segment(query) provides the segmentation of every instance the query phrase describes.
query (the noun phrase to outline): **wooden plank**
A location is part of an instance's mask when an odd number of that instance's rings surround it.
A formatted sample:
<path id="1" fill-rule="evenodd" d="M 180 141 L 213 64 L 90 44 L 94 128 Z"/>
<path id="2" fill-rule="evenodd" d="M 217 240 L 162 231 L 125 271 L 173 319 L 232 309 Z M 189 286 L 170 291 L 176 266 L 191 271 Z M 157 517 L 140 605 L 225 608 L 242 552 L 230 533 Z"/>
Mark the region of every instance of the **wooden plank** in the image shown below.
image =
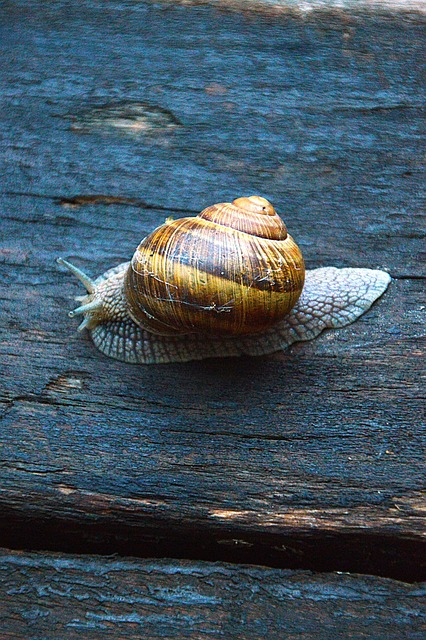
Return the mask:
<path id="1" fill-rule="evenodd" d="M 355 575 L 317 574 L 269 569 L 245 565 L 238 567 L 229 564 L 159 560 L 119 559 L 52 554 L 14 553 L 3 551 L 0 555 L 0 618 L 2 622 L 2 637 L 6 640 L 26 638 L 91 639 L 102 637 L 129 640 L 133 638 L 204 638 L 219 637 L 249 639 L 253 638 L 323 640 L 344 638 L 386 640 L 421 640 L 426 629 L 426 584 L 410 585 L 387 579 Z"/>
<path id="2" fill-rule="evenodd" d="M 206 205 L 256 191 L 275 202 L 303 245 L 312 244 L 313 264 L 381 266 L 400 276 L 425 271 L 418 254 L 422 249 L 419 231 L 423 187 L 422 107 L 424 99 L 419 61 L 423 52 L 423 17 L 417 14 L 352 16 L 349 12 L 307 14 L 304 18 L 222 13 L 210 8 L 157 7 L 142 3 L 123 9 L 118 1 L 102 8 L 87 0 L 72 8 L 68 3 L 41 7 L 38 2 L 10 3 L 3 13 L 2 41 L 5 51 L 2 133 L 8 151 L 1 164 L 4 190 L 68 198 L 101 194 L 122 198 L 136 198 L 168 210 L 199 211 Z M 164 212 L 151 217 L 135 211 L 139 227 L 122 225 L 138 237 L 164 218 Z M 183 126 L 167 127 L 167 117 L 140 115 L 138 109 L 148 103 L 155 109 L 168 110 Z M 87 228 L 84 247 L 72 233 L 74 250 L 82 260 L 94 260 Z M 108 243 L 109 260 L 126 259 L 138 240 L 124 244 L 112 254 Z M 104 267 L 105 260 L 101 254 L 94 268 Z"/>
<path id="3" fill-rule="evenodd" d="M 1 426 L 2 462 L 0 537 L 3 545 L 211 558 L 289 566 L 374 572 L 414 580 L 425 574 L 420 561 L 425 531 L 423 487 L 425 437 L 422 388 L 424 315 L 421 138 L 423 93 L 417 69 L 422 43 L 422 16 L 415 14 L 314 13 L 303 17 L 219 13 L 214 9 L 89 3 L 76 5 L 9 2 L 2 14 L 2 41 L 6 50 L 0 128 L 7 152 L 2 160 L 5 195 L 2 203 Z M 94 275 L 128 258 L 143 235 L 173 212 L 194 213 L 207 204 L 256 191 L 276 203 L 304 250 L 308 265 L 366 266 L 387 268 L 395 279 L 385 297 L 355 325 L 272 357 L 135 368 L 103 358 L 65 315 L 79 289 L 53 262 L 57 255 L 72 258 Z"/>

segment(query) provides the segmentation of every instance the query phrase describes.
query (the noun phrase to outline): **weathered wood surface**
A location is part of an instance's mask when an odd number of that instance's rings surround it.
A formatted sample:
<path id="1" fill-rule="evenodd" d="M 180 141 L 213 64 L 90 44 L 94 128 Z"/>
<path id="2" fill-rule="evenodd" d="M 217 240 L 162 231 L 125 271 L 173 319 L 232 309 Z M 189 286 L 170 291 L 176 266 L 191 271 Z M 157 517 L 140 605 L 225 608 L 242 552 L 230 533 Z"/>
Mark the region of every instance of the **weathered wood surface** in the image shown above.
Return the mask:
<path id="1" fill-rule="evenodd" d="M 116 559 L 88 556 L 67 556 L 52 554 L 32 554 L 2 551 L 0 555 L 0 614 L 2 639 L 51 640 L 114 638 L 138 639 L 175 638 L 278 639 L 330 640 L 343 638 L 385 640 L 423 640 L 426 630 L 426 584 L 406 584 L 387 579 L 356 575 L 316 574 L 269 569 L 244 565 L 237 567 L 228 564 L 161 560 Z"/>
<path id="2" fill-rule="evenodd" d="M 423 39 L 421 14 L 312 13 L 302 17 L 224 13 L 208 7 L 169 7 L 138 3 L 6 2 L 1 13 L 3 54 L 0 128 L 6 153 L 0 159 L 3 179 L 2 220 L 1 465 L 0 541 L 11 546 L 224 559 L 286 566 L 373 572 L 409 580 L 424 577 L 424 409 L 421 384 L 424 322 L 424 230 L 422 226 L 422 88 L 419 69 Z M 81 290 L 53 261 L 59 255 L 70 258 L 94 275 L 128 258 L 142 236 L 173 212 L 197 212 L 207 204 L 256 192 L 274 201 L 303 249 L 308 265 L 365 266 L 387 268 L 395 279 L 383 299 L 355 325 L 274 356 L 137 368 L 112 361 L 99 354 L 65 314 Z"/>

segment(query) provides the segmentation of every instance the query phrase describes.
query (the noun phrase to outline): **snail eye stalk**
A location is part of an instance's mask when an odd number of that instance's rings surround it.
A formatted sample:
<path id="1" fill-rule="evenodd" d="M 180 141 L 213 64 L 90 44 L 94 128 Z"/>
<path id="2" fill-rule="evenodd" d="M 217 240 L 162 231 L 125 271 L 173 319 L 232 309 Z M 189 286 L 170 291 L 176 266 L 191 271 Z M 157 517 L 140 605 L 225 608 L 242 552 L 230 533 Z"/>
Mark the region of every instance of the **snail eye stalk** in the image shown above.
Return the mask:
<path id="1" fill-rule="evenodd" d="M 95 282 L 80 269 L 74 265 L 70 262 L 64 259 L 59 257 L 57 259 L 57 263 L 65 267 L 72 273 L 73 273 L 86 289 L 88 293 L 93 293 L 96 287 Z"/>

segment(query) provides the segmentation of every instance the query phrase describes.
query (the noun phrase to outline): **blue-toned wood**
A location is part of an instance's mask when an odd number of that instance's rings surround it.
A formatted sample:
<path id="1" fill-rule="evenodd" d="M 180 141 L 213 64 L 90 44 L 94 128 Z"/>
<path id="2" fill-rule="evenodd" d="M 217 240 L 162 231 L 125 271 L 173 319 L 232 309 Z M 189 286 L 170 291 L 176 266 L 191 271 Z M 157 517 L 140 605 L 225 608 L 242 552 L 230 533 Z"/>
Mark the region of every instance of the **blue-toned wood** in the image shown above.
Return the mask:
<path id="1" fill-rule="evenodd" d="M 421 377 L 424 361 L 424 229 L 422 225 L 423 90 L 419 71 L 425 30 L 420 12 L 340 11 L 282 15 L 133 2 L 6 2 L 1 9 L 2 44 L 0 133 L 3 139 L 1 225 L 1 463 L 0 542 L 8 546 L 230 560 L 326 570 L 355 570 L 412 580 L 423 576 L 425 422 Z M 142 237 L 168 216 L 195 213 L 208 204 L 256 192 L 274 203 L 302 248 L 309 268 L 325 265 L 383 268 L 395 278 L 385 296 L 355 325 L 271 357 L 147 367 L 130 366 L 104 358 L 66 315 L 82 288 L 54 263 L 58 255 L 72 260 L 93 276 L 129 258 Z"/>

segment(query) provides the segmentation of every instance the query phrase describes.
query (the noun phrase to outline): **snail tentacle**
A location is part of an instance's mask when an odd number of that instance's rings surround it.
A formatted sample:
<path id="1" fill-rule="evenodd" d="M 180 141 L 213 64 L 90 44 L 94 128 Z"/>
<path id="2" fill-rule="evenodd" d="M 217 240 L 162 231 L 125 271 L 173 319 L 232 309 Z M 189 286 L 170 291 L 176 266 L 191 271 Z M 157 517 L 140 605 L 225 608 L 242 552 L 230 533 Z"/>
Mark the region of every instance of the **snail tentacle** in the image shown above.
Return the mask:
<path id="1" fill-rule="evenodd" d="M 95 282 L 80 269 L 74 265 L 70 262 L 60 257 L 57 259 L 57 263 L 65 267 L 78 278 L 78 279 L 85 287 L 88 293 L 93 293 L 95 289 Z"/>
<path id="2" fill-rule="evenodd" d="M 99 309 L 104 305 L 100 299 L 93 298 L 86 303 L 68 313 L 69 317 L 72 318 L 78 315 L 87 314 Z"/>

